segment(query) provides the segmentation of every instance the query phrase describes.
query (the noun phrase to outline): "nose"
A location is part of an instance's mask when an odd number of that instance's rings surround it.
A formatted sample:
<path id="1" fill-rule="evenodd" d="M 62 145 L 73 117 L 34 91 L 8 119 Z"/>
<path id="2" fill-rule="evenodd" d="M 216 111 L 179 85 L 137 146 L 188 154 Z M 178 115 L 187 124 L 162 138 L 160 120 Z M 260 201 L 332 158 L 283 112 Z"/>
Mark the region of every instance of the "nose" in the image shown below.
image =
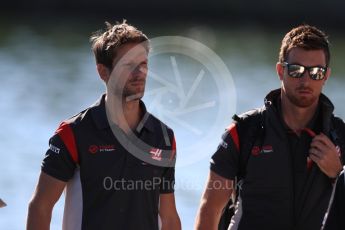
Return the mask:
<path id="1" fill-rule="evenodd" d="M 135 74 L 145 74 L 146 76 L 147 72 L 147 68 L 139 65 L 139 66 L 136 67 L 133 72 Z"/>
<path id="2" fill-rule="evenodd" d="M 308 70 L 306 70 L 303 75 L 300 79 L 300 81 L 305 82 L 303 83 L 307 83 L 313 80 L 311 78 Z"/>

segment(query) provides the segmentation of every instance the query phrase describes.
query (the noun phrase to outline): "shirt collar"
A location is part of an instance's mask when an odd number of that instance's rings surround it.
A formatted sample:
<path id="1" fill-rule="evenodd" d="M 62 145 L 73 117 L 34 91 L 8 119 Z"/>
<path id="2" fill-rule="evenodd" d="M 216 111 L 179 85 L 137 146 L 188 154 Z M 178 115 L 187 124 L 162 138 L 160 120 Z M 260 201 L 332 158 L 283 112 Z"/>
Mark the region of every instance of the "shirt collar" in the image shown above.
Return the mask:
<path id="1" fill-rule="evenodd" d="M 103 129 L 108 128 L 110 127 L 106 113 L 105 102 L 105 94 L 103 94 L 90 108 L 93 119 L 98 129 Z M 140 101 L 140 106 L 142 109 L 144 114 L 136 129 L 136 131 L 140 133 L 144 127 L 145 128 L 153 133 L 154 130 L 154 126 L 153 122 L 154 120 L 151 114 L 148 112 L 144 103 L 141 99 Z"/>
<path id="2" fill-rule="evenodd" d="M 273 103 L 273 106 L 275 106 L 277 110 L 281 121 L 284 127 L 289 131 L 293 132 L 288 126 L 285 122 L 283 117 L 281 103 L 281 98 L 279 97 L 277 97 L 275 103 Z M 315 131 L 315 130 L 317 123 L 318 122 L 316 122 L 319 117 L 321 105 L 320 106 L 320 101 L 315 112 L 311 120 L 308 122 L 307 127 L 308 128 L 310 128 Z"/>

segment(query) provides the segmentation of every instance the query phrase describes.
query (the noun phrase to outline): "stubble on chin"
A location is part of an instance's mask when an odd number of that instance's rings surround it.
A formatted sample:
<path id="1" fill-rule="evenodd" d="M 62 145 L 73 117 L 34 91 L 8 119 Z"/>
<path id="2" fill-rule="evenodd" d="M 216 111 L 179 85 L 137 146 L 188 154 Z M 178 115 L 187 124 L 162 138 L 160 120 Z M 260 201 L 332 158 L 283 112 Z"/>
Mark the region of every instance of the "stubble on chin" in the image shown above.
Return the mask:
<path id="1" fill-rule="evenodd" d="M 135 100 L 139 100 L 143 97 L 144 93 L 143 92 L 139 92 L 141 93 L 132 94 L 124 96 L 124 97 L 127 103 L 128 102 Z"/>
<path id="2" fill-rule="evenodd" d="M 317 99 L 313 94 L 311 97 L 310 97 L 294 95 L 290 93 L 286 92 L 286 95 L 290 102 L 296 106 L 302 108 L 306 108 L 311 106 Z"/>

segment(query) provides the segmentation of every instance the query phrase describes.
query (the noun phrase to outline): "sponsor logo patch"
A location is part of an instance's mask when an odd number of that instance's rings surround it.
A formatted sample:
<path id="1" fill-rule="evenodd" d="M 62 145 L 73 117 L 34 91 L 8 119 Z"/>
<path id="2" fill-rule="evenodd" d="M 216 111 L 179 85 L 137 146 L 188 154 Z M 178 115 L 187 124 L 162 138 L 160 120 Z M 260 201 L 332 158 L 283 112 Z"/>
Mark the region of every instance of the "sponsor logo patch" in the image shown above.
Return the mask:
<path id="1" fill-rule="evenodd" d="M 265 145 L 263 146 L 253 146 L 252 151 L 251 149 L 251 154 L 254 156 L 258 156 L 259 154 L 263 154 L 272 153 L 273 151 L 273 147 L 270 145 Z"/>
<path id="2" fill-rule="evenodd" d="M 227 149 L 228 145 L 225 141 L 222 141 L 221 144 L 222 147 L 226 149 Z"/>
<path id="3" fill-rule="evenodd" d="M 57 147 L 51 144 L 49 146 L 50 150 L 57 154 L 61 153 L 60 152 L 60 148 Z"/>
<path id="4" fill-rule="evenodd" d="M 262 146 L 262 152 L 265 153 L 269 153 L 273 152 L 273 147 L 270 145 L 266 145 Z"/>
<path id="5" fill-rule="evenodd" d="M 90 145 L 88 151 L 92 154 L 94 154 L 98 152 L 110 152 L 115 151 L 115 149 L 114 145 Z"/>
<path id="6" fill-rule="evenodd" d="M 254 156 L 260 155 L 258 154 L 261 152 L 261 148 L 258 146 L 254 146 L 251 151 L 251 154 Z"/>

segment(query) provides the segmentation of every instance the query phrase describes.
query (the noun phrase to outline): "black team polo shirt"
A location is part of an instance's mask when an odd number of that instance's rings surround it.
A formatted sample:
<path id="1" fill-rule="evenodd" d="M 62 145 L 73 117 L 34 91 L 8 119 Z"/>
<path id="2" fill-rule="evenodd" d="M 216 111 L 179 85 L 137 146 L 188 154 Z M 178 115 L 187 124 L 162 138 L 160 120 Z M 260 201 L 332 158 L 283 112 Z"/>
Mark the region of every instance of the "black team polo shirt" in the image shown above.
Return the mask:
<path id="1" fill-rule="evenodd" d="M 49 142 L 50 147 L 42 163 L 42 171 L 47 174 L 59 180 L 67 182 L 63 225 L 63 229 L 81 229 L 85 230 L 94 229 L 121 229 L 137 230 L 158 229 L 158 210 L 160 194 L 174 193 L 174 171 L 176 147 L 173 130 L 168 127 L 152 115 L 147 112 L 144 103 L 140 100 L 140 105 L 144 112 L 144 116 L 138 127 L 131 135 L 127 135 L 115 125 L 110 126 L 106 115 L 105 104 L 105 94 L 94 105 L 65 121 L 61 124 Z M 136 152 L 138 142 L 144 142 L 144 146 L 138 146 L 142 150 L 132 155 L 128 150 L 132 149 Z M 163 160 L 169 164 L 162 165 Z M 114 136 L 114 130 L 118 134 Z"/>

